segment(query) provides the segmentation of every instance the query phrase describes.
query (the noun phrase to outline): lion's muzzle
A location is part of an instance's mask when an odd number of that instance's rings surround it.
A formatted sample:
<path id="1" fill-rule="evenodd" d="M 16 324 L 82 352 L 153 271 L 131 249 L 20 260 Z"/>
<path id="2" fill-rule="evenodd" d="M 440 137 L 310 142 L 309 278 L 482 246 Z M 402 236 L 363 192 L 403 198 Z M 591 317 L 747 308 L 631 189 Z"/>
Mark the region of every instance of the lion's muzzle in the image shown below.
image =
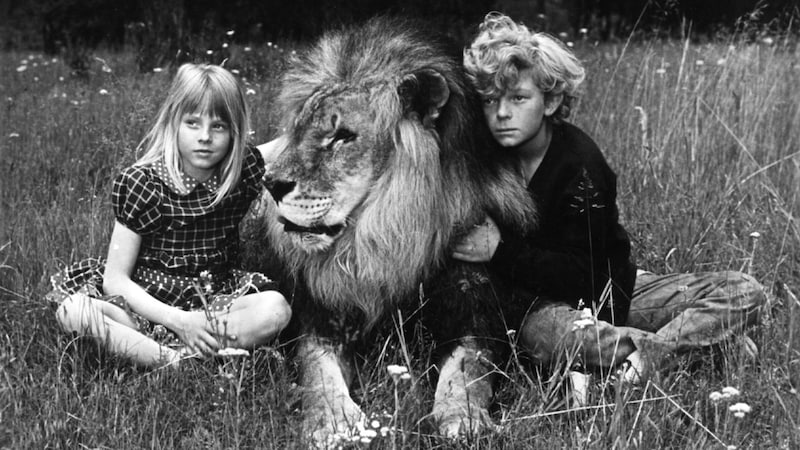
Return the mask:
<path id="1" fill-rule="evenodd" d="M 265 186 L 268 191 L 272 196 L 276 203 L 280 202 L 283 198 L 295 188 L 296 184 L 295 182 L 287 181 L 265 181 Z"/>

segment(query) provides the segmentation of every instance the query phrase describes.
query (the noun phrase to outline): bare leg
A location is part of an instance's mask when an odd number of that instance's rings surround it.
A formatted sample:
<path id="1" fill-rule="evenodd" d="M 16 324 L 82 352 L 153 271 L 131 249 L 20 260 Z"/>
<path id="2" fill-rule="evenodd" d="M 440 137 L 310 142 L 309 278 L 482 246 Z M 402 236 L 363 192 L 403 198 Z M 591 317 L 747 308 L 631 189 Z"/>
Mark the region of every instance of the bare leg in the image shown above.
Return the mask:
<path id="1" fill-rule="evenodd" d="M 56 314 L 57 319 L 64 330 L 80 333 L 84 333 L 99 340 L 106 349 L 113 353 L 130 359 L 136 364 L 151 367 L 161 366 L 179 361 L 181 356 L 178 352 L 162 345 L 142 334 L 132 327 L 133 322 L 124 310 L 108 303 L 91 298 L 83 294 L 73 294 L 60 305 Z"/>
<path id="2" fill-rule="evenodd" d="M 229 310 L 214 314 L 220 334 L 228 338 L 222 340 L 226 346 L 242 348 L 252 348 L 270 341 L 288 324 L 291 317 L 291 309 L 282 295 L 276 291 L 267 291 L 243 296 L 233 301 Z"/>

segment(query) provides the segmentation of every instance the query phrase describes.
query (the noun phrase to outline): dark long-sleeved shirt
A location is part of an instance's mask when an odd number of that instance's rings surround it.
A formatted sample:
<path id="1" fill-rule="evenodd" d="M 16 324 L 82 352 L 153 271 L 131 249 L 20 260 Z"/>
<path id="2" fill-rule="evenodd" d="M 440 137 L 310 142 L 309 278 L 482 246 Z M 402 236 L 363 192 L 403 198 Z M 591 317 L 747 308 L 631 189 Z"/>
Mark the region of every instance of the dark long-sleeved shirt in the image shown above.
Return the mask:
<path id="1" fill-rule="evenodd" d="M 520 288 L 528 295 L 549 301 L 563 302 L 577 308 L 582 301 L 586 307 L 599 308 L 599 318 L 620 325 L 626 321 L 637 270 L 630 258 L 630 241 L 627 233 L 619 222 L 619 214 L 616 202 L 616 176 L 593 140 L 580 129 L 568 123 L 553 124 L 552 140 L 544 157 L 527 188 L 537 203 L 539 211 L 539 226 L 527 235 L 521 236 L 507 232 L 501 227 L 503 238 L 492 259 L 492 267 L 518 292 Z M 610 279 L 611 293 L 603 294 Z"/>

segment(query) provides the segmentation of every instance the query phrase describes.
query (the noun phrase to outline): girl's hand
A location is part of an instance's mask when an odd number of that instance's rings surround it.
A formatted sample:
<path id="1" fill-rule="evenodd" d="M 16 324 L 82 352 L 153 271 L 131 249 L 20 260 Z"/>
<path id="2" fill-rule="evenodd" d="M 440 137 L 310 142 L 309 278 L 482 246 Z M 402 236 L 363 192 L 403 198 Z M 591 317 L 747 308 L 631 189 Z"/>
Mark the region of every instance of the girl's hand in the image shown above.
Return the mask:
<path id="1" fill-rule="evenodd" d="M 501 240 L 500 232 L 496 224 L 491 217 L 487 216 L 484 222 L 475 226 L 471 232 L 466 236 L 456 245 L 452 256 L 456 259 L 468 262 L 487 262 L 491 260 Z"/>
<path id="2" fill-rule="evenodd" d="M 193 352 L 198 352 L 207 355 L 211 355 L 217 352 L 220 346 L 214 334 L 214 330 L 208 320 L 204 311 L 181 311 L 176 320 L 173 330 L 185 345 Z"/>

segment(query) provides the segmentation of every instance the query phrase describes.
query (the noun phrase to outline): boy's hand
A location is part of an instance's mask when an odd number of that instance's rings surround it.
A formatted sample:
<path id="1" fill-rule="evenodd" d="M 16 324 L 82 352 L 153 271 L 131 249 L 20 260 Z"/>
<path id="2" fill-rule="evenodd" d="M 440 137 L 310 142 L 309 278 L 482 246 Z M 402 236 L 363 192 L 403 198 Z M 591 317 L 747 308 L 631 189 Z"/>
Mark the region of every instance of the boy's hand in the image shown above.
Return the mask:
<path id="1" fill-rule="evenodd" d="M 491 217 L 487 216 L 484 222 L 475 226 L 471 232 L 466 236 L 456 245 L 452 256 L 456 259 L 468 262 L 487 262 L 491 260 L 501 240 L 500 232 L 496 224 Z"/>

